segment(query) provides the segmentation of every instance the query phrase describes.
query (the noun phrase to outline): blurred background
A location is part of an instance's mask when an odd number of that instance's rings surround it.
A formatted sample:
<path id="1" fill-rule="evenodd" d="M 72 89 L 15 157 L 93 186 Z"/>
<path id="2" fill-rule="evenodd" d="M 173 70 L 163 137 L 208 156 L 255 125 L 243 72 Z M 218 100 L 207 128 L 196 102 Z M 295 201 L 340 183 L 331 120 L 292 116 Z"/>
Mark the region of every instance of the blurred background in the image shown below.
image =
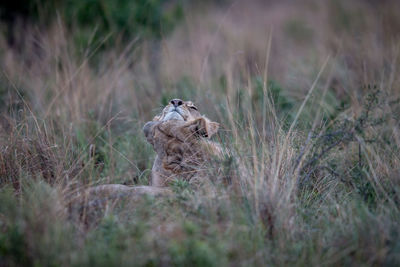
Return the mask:
<path id="1" fill-rule="evenodd" d="M 148 251 L 139 258 L 143 264 L 190 264 L 199 259 L 201 263 L 218 263 L 218 258 L 225 259 L 224 263 L 261 264 L 267 258 L 277 265 L 320 263 L 323 259 L 328 264 L 380 264 L 398 262 L 399 242 L 399 217 L 400 86 L 399 63 L 400 41 L 400 0 L 217 0 L 13 0 L 0 3 L 0 188 L 11 188 L 12 194 L 1 193 L 0 216 L 0 255 L 7 255 L 7 263 L 24 264 L 49 260 L 45 246 L 54 246 L 54 262 L 58 264 L 113 262 L 121 255 L 131 257 L 116 240 L 125 240 L 130 251 Z M 81 230 L 72 231 L 63 220 L 57 229 L 48 224 L 61 213 L 48 206 L 49 213 L 39 217 L 48 198 L 63 203 L 71 190 L 95 184 L 116 183 L 146 186 L 155 154 L 140 130 L 172 97 L 194 101 L 201 112 L 222 125 L 218 139 L 231 153 L 215 176 L 241 181 L 241 190 L 227 191 L 225 200 L 188 195 L 180 196 L 176 203 L 168 208 L 149 204 L 154 213 L 136 213 L 136 219 L 106 219 L 99 230 L 94 230 L 87 244 L 72 239 L 65 243 L 53 238 L 53 230 L 65 238 L 71 230 L 73 237 L 81 236 Z M 162 219 L 172 227 L 158 228 L 161 239 L 145 231 L 155 227 Z M 19 202 L 33 203 L 37 201 L 35 208 L 14 212 Z M 110 254 L 98 244 L 108 244 L 108 236 L 115 237 Z M 65 258 L 58 256 L 57 246 L 66 250 Z M 190 186 L 182 182 L 176 189 L 182 192 Z M 201 235 L 209 232 L 223 243 Z M 31 181 L 44 181 L 46 185 L 31 185 Z M 127 238 L 122 228 L 133 230 Z M 81 256 L 75 255 L 83 245 L 85 249 Z M 236 161 L 244 165 L 233 171 Z M 188 244 L 181 236 L 193 238 Z M 243 197 L 236 202 L 229 202 L 237 196 Z M 305 189 L 293 183 L 306 183 Z M 179 223 L 191 219 L 189 225 Z M 282 192 L 289 196 L 281 200 Z"/>
<path id="2" fill-rule="evenodd" d="M 145 117 L 154 101 L 164 102 L 172 96 L 179 96 L 203 102 L 209 94 L 224 95 L 230 82 L 241 82 L 235 87 L 240 87 L 250 79 L 254 83 L 265 74 L 267 53 L 269 82 L 282 89 L 289 98 L 302 98 L 328 55 L 335 66 L 329 86 L 335 100 L 343 101 L 350 97 L 356 97 L 359 89 L 367 84 L 396 83 L 397 76 L 386 80 L 396 59 L 400 25 L 397 14 L 399 7 L 398 1 L 360 1 L 325 0 L 321 1 L 193 1 L 129 0 L 45 1 L 3 1 L 0 7 L 1 29 L 1 57 L 3 70 L 12 78 L 20 67 L 25 77 L 16 80 L 19 86 L 26 83 L 28 94 L 35 92 L 35 97 L 39 102 L 40 95 L 51 94 L 52 87 L 59 87 L 59 81 L 54 81 L 54 77 L 70 67 L 63 61 L 67 60 L 79 69 L 73 78 L 77 80 L 83 76 L 90 81 L 90 75 L 102 76 L 112 66 L 119 76 L 117 82 L 93 90 L 111 95 L 101 104 L 114 106 L 110 102 L 127 100 Z M 48 85 L 31 84 L 32 79 L 40 79 Z M 79 94 L 81 90 L 73 89 L 68 94 Z M 256 89 L 252 98 L 260 97 Z M 95 100 L 84 107 L 90 109 Z M 85 88 L 87 96 L 91 89 Z"/>

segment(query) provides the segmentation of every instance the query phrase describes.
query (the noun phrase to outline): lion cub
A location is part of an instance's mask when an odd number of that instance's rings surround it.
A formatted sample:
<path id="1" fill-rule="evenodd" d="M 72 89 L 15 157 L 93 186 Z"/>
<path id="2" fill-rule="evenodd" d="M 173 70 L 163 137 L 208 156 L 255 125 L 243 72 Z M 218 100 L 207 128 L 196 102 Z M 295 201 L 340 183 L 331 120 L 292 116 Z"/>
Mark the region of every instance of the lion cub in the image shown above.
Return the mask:
<path id="1" fill-rule="evenodd" d="M 179 99 L 173 99 L 163 110 L 161 114 L 154 117 L 152 121 L 148 122 L 144 125 L 143 130 L 147 140 L 153 147 L 157 155 L 152 168 L 151 177 L 151 185 L 160 187 L 166 186 L 172 178 L 179 176 L 187 180 L 191 179 L 194 175 L 201 175 L 202 166 L 214 155 L 221 155 L 221 150 L 219 145 L 208 140 L 212 136 L 218 132 L 219 124 L 211 121 L 200 113 L 191 101 L 183 101 Z"/>

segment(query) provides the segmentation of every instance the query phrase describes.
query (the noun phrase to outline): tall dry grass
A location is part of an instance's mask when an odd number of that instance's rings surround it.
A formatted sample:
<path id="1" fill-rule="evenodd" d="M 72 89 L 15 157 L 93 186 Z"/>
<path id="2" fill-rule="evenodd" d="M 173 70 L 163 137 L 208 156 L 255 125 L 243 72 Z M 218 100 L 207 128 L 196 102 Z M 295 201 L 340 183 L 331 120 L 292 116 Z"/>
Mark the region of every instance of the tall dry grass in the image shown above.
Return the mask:
<path id="1" fill-rule="evenodd" d="M 399 261 L 399 124 L 399 43 L 400 23 L 395 11 L 400 9 L 396 1 L 385 1 L 379 4 L 366 1 L 305 1 L 289 2 L 235 1 L 226 5 L 208 5 L 186 10 L 185 22 L 162 41 L 158 72 L 154 72 L 150 41 L 98 52 L 99 44 L 89 44 L 87 49 L 79 50 L 60 19 L 45 31 L 27 27 L 18 32 L 26 41 L 21 48 L 8 47 L 5 40 L 0 41 L 2 72 L 0 78 L 1 119 L 0 190 L 0 264 L 11 265 L 33 264 L 76 265 L 110 264 L 165 265 L 291 265 L 396 265 Z M 134 185 L 146 184 L 154 155 L 141 132 L 141 127 L 173 96 L 195 101 L 202 112 L 223 125 L 217 141 L 221 142 L 226 152 L 225 158 L 211 165 L 208 175 L 200 187 L 178 179 L 172 185 L 174 197 L 166 199 L 144 198 L 140 200 L 107 201 L 84 218 L 75 219 L 70 201 L 80 190 L 92 185 L 114 183 Z"/>

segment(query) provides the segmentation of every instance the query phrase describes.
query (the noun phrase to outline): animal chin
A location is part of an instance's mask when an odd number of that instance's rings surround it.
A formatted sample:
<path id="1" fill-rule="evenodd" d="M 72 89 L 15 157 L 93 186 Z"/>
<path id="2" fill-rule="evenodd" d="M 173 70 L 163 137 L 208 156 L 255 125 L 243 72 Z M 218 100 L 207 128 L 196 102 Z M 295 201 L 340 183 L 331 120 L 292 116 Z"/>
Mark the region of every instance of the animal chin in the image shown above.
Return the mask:
<path id="1" fill-rule="evenodd" d="M 170 111 L 172 112 L 167 113 L 164 118 L 163 121 L 174 120 L 179 120 L 183 121 L 185 120 L 181 114 L 179 112 L 175 111 Z"/>

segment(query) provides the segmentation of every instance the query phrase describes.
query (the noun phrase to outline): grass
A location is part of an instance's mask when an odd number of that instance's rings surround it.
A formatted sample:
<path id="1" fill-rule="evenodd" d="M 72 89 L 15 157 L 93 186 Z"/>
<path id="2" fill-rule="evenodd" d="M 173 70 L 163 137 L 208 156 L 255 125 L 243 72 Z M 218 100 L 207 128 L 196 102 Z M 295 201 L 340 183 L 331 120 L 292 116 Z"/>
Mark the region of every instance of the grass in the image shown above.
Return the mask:
<path id="1" fill-rule="evenodd" d="M 375 265 L 396 266 L 400 263 L 399 158 L 400 140 L 398 119 L 400 114 L 399 45 L 400 22 L 393 10 L 400 8 L 395 0 L 378 5 L 361 1 L 306 1 L 293 4 L 273 3 L 267 7 L 259 1 L 186 8 L 184 21 L 170 34 L 162 39 L 157 73 L 152 72 L 151 40 L 142 42 L 139 47 L 132 44 L 98 51 L 90 43 L 84 52 L 72 41 L 74 32 L 66 29 L 61 19 L 41 31 L 29 26 L 16 30 L 27 41 L 16 49 L 1 38 L 0 110 L 0 265 L 10 266 L 31 265 L 79 266 L 86 265 L 169 265 L 180 266 L 273 265 L 326 266 L 349 265 Z M 176 179 L 172 185 L 173 197 L 111 200 L 78 216 L 72 204 L 75 193 L 94 185 L 112 183 L 135 185 L 147 185 L 154 154 L 140 129 L 173 96 L 195 101 L 201 112 L 222 125 L 216 141 L 220 142 L 226 152 L 224 158 L 210 164 L 208 173 L 201 182 L 192 183 Z"/>

